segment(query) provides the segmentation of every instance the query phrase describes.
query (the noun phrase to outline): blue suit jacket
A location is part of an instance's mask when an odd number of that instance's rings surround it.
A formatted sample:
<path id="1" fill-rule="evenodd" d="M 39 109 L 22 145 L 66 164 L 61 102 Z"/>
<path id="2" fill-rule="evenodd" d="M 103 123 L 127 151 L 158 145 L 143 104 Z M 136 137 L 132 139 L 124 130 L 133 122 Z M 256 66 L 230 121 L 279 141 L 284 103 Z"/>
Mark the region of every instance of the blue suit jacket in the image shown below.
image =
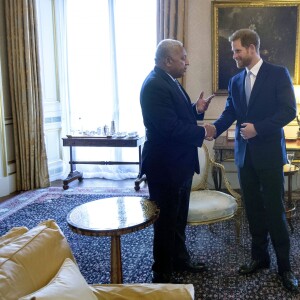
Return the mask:
<path id="1" fill-rule="evenodd" d="M 238 167 L 243 167 L 247 143 L 251 155 L 254 166 L 258 169 L 262 169 L 282 166 L 287 162 L 285 141 L 283 127 L 293 120 L 296 115 L 296 106 L 295 97 L 291 80 L 287 69 L 283 67 L 264 62 L 263 63 L 258 73 L 251 94 L 248 107 L 246 103 L 244 87 L 244 82 L 246 74 L 245 70 L 236 75 L 230 80 L 228 90 L 229 93 L 226 104 L 225 109 L 217 121 L 214 123 L 217 129 L 217 136 L 229 128 L 235 120 L 236 121 L 235 142 L 235 162 Z M 257 136 L 248 140 L 244 140 L 240 134 L 241 124 L 246 122 L 253 123 L 257 132 Z"/>
<path id="2" fill-rule="evenodd" d="M 201 147 L 205 136 L 205 131 L 203 127 L 197 125 L 197 119 L 202 120 L 204 115 L 202 114 L 197 115 L 195 105 L 192 104 L 187 93 L 183 90 L 184 96 L 170 76 L 160 68 L 155 67 L 146 78 L 142 86 L 140 96 L 140 101 L 144 123 L 146 130 L 146 140 L 143 148 L 142 157 L 142 166 L 141 175 L 146 174 L 148 180 L 164 183 L 180 183 L 193 176 L 194 172 L 199 172 L 199 167 L 197 147 Z"/>

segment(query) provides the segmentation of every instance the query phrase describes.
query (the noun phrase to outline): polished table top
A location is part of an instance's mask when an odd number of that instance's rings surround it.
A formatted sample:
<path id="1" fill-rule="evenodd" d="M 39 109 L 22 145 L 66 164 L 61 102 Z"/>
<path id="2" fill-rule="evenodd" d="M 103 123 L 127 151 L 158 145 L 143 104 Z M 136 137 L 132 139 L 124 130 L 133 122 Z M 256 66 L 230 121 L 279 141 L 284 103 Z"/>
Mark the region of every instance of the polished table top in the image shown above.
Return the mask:
<path id="1" fill-rule="evenodd" d="M 143 145 L 145 138 L 144 136 L 128 137 L 121 138 L 115 137 L 108 137 L 86 136 L 67 136 L 66 138 L 62 138 L 63 142 L 63 146 L 75 146 L 98 147 L 137 147 Z"/>
<path id="2" fill-rule="evenodd" d="M 74 208 L 67 216 L 67 221 L 73 231 L 85 235 L 106 236 L 119 235 L 124 234 L 142 229 L 150 225 L 158 218 L 159 210 L 154 202 L 141 197 L 114 197 L 112 198 L 105 198 L 83 204 Z"/>

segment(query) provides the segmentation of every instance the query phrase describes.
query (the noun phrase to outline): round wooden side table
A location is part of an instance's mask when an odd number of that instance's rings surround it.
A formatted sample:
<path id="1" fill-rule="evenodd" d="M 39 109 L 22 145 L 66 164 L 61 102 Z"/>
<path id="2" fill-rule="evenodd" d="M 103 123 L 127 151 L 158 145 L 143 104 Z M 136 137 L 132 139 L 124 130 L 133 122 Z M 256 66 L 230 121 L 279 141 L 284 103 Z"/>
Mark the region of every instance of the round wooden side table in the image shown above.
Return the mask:
<path id="1" fill-rule="evenodd" d="M 129 233 L 143 229 L 155 222 L 159 215 L 159 210 L 154 202 L 141 197 L 114 197 L 112 198 L 106 198 L 93 201 L 75 207 L 67 216 L 67 222 L 72 231 L 82 235 L 95 236 L 111 236 L 111 283 L 123 283 L 120 236 Z"/>

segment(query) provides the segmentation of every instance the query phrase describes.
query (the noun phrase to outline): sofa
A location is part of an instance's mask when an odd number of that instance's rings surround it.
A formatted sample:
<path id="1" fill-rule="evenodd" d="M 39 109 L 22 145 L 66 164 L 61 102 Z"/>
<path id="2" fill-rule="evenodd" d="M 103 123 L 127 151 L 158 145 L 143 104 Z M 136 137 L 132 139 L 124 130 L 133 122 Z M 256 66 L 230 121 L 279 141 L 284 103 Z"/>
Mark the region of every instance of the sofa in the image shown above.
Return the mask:
<path id="1" fill-rule="evenodd" d="M 0 299 L 5 300 L 12 300 L 55 299 L 59 300 L 72 299 L 91 300 L 100 299 L 116 299 L 120 300 L 149 299 L 153 300 L 160 299 L 166 300 L 169 299 L 194 299 L 194 288 L 192 284 L 153 284 L 149 283 L 127 284 L 88 284 L 80 272 L 70 247 L 62 231 L 54 220 L 46 220 L 30 230 L 25 227 L 15 227 L 10 230 L 0 238 Z"/>

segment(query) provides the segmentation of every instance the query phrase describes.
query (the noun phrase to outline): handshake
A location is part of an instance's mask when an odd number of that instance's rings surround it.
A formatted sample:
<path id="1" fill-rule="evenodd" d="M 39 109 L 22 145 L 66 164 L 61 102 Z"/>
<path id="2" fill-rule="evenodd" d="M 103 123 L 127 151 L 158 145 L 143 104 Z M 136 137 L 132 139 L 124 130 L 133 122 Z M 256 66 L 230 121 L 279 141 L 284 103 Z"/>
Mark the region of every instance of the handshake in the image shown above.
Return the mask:
<path id="1" fill-rule="evenodd" d="M 211 141 L 215 138 L 216 134 L 216 128 L 215 126 L 211 124 L 206 123 L 202 126 L 206 129 L 206 134 L 205 139 L 209 141 Z"/>

